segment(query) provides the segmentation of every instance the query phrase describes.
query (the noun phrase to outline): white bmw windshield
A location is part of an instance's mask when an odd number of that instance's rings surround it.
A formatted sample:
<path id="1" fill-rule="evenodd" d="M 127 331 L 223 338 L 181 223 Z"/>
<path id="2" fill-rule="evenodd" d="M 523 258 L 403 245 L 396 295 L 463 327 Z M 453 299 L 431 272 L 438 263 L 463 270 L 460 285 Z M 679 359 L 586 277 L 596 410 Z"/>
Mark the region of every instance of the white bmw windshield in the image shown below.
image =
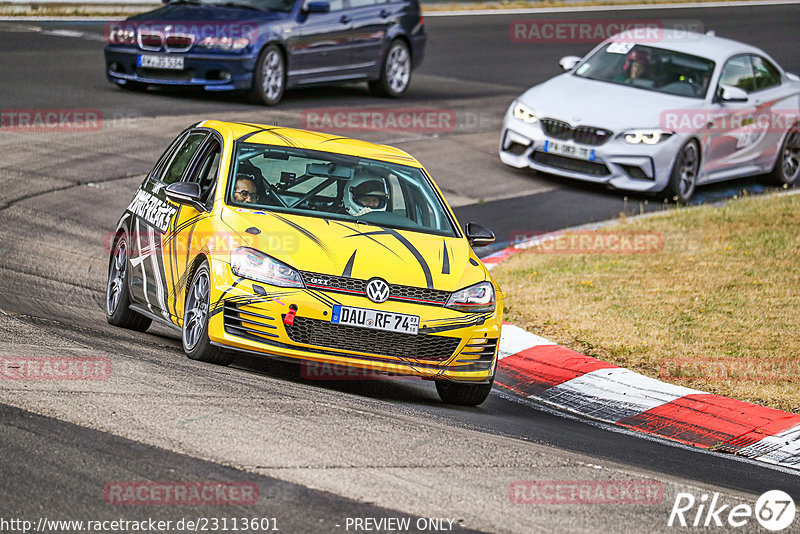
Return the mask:
<path id="1" fill-rule="evenodd" d="M 599 50 L 580 65 L 575 72 L 575 76 L 606 82 L 629 86 L 645 90 L 695 98 L 704 98 L 716 63 L 708 59 L 669 50 L 629 43 L 613 42 Z"/>

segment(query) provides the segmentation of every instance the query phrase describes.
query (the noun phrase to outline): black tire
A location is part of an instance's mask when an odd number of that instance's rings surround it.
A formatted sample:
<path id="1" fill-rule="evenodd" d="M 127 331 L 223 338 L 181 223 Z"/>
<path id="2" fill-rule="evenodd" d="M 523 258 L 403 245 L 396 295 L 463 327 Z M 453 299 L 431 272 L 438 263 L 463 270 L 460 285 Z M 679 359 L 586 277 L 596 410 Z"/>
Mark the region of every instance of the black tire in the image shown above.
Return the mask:
<path id="1" fill-rule="evenodd" d="M 182 342 L 184 351 L 189 358 L 194 360 L 221 365 L 228 365 L 233 357 L 230 353 L 218 347 L 211 344 L 208 335 L 208 325 L 210 301 L 210 269 L 206 260 L 195 270 L 187 292 L 184 313 L 182 332 Z"/>
<path id="2" fill-rule="evenodd" d="M 390 43 L 381 66 L 381 74 L 378 80 L 368 82 L 370 90 L 374 95 L 394 98 L 399 98 L 407 91 L 411 80 L 411 56 L 408 45 L 402 39 L 396 39 Z"/>
<path id="3" fill-rule="evenodd" d="M 130 309 L 130 297 L 128 291 L 128 275 L 130 266 L 128 261 L 129 241 L 127 233 L 121 233 L 115 238 L 112 248 L 109 264 L 106 297 L 106 314 L 108 323 L 119 327 L 142 332 L 146 331 L 152 323 L 151 319 Z"/>
<path id="4" fill-rule="evenodd" d="M 795 125 L 786 134 L 779 150 L 774 167 L 768 176 L 772 182 L 778 185 L 784 185 L 791 186 L 798 182 L 798 176 L 800 176 L 800 126 Z"/>
<path id="5" fill-rule="evenodd" d="M 121 89 L 133 92 L 145 92 L 149 86 L 146 84 L 134 81 L 128 81 L 124 84 L 118 85 Z"/>
<path id="6" fill-rule="evenodd" d="M 670 174 L 670 180 L 663 192 L 663 196 L 668 199 L 673 200 L 679 203 L 687 203 L 694 193 L 696 188 L 700 164 L 700 148 L 695 140 L 688 140 L 679 151 Z"/>
<path id="7" fill-rule="evenodd" d="M 257 102 L 269 106 L 274 106 L 280 101 L 285 91 L 286 81 L 286 62 L 283 53 L 277 45 L 272 44 L 265 47 L 260 54 L 253 75 L 251 95 Z"/>
<path id="8" fill-rule="evenodd" d="M 493 377 L 491 382 L 483 384 L 476 384 L 460 383 L 448 381 L 436 381 L 436 389 L 442 401 L 446 404 L 465 406 L 475 406 L 479 405 L 485 401 L 490 393 L 493 385 Z"/>

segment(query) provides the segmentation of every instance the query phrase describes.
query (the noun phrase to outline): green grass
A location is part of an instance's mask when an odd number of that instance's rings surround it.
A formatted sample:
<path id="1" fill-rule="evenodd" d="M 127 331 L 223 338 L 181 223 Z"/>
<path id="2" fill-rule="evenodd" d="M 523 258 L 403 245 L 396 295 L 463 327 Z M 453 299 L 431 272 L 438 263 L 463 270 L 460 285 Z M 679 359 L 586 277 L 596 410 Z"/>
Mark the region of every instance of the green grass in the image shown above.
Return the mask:
<path id="1" fill-rule="evenodd" d="M 657 232 L 663 236 L 663 251 L 644 254 L 558 254 L 535 249 L 512 257 L 493 271 L 506 294 L 506 320 L 584 353 L 660 379 L 793 412 L 800 412 L 800 195 L 773 195 L 735 199 L 723 207 L 673 208 L 663 214 L 634 221 L 622 221 L 598 232 Z"/>

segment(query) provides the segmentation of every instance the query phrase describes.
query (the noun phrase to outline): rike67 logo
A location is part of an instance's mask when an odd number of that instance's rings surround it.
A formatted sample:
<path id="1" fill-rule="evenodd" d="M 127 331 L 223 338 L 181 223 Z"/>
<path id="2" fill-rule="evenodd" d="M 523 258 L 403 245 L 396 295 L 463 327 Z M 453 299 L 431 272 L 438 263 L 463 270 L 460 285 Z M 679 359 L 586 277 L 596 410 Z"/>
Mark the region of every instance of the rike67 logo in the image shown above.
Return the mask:
<path id="1" fill-rule="evenodd" d="M 711 496 L 704 494 L 697 498 L 692 493 L 677 493 L 667 524 L 670 527 L 694 527 L 707 528 L 712 527 L 738 528 L 748 526 L 754 518 L 765 530 L 776 532 L 785 530 L 793 524 L 796 513 L 795 504 L 791 496 L 780 490 L 770 490 L 761 495 L 757 500 L 754 507 L 745 503 L 733 505 L 724 503 L 719 493 L 715 493 Z"/>

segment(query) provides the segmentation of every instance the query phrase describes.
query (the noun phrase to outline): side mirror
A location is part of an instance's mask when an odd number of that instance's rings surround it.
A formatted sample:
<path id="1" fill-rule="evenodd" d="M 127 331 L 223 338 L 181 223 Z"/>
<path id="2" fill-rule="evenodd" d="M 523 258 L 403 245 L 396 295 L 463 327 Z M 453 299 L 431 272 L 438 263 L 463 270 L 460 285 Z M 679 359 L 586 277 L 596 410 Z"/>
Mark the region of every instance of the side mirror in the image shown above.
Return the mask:
<path id="1" fill-rule="evenodd" d="M 718 91 L 718 99 L 723 102 L 747 102 L 749 97 L 746 91 L 736 87 L 725 85 L 720 85 Z"/>
<path id="2" fill-rule="evenodd" d="M 330 12 L 330 6 L 329 2 L 325 1 L 317 0 L 313 0 L 308 2 L 304 5 L 304 10 L 308 13 L 326 13 Z"/>
<path id="3" fill-rule="evenodd" d="M 582 58 L 575 56 L 566 56 L 559 59 L 559 64 L 564 71 L 568 72 L 575 68 L 576 65 L 580 62 Z"/>
<path id="4" fill-rule="evenodd" d="M 470 222 L 466 224 L 465 231 L 469 244 L 473 247 L 478 247 L 487 246 L 493 243 L 496 238 L 495 234 L 490 230 L 474 222 Z"/>
<path id="5" fill-rule="evenodd" d="M 179 204 L 192 206 L 199 211 L 205 211 L 206 209 L 200 201 L 201 195 L 201 189 L 199 184 L 194 182 L 176 182 L 166 187 L 165 192 L 168 199 Z"/>

